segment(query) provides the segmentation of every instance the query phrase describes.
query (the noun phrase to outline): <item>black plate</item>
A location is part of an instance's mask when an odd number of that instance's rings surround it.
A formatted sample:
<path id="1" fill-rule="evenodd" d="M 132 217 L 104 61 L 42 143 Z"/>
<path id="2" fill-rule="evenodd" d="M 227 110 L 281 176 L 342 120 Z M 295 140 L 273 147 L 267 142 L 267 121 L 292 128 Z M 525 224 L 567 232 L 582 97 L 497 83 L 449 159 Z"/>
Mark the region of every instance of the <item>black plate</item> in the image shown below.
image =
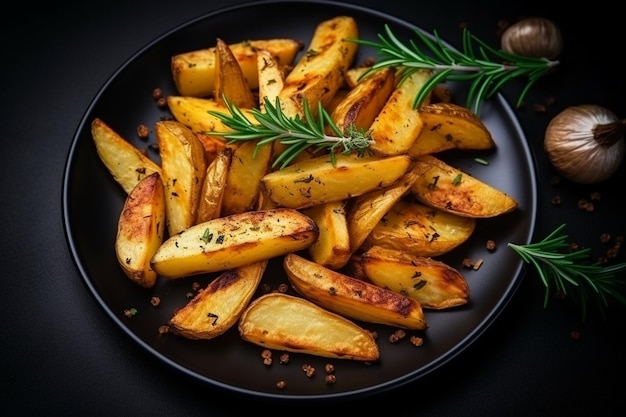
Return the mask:
<path id="1" fill-rule="evenodd" d="M 273 7 L 266 2 L 230 8 L 195 19 L 155 40 L 128 60 L 104 85 L 87 110 L 78 128 L 69 153 L 65 174 L 63 202 L 67 239 L 80 274 L 96 300 L 121 329 L 152 355 L 188 375 L 216 387 L 252 396 L 289 399 L 329 399 L 337 397 L 355 397 L 394 388 L 419 378 L 443 365 L 477 339 L 503 309 L 521 281 L 525 264 L 506 246 L 506 242 L 527 243 L 531 238 L 536 216 L 536 184 L 533 160 L 522 131 L 510 107 L 500 95 L 482 104 L 480 115 L 498 143 L 495 151 L 475 153 L 447 153 L 441 157 L 458 167 L 507 192 L 520 203 L 515 212 L 493 219 L 480 220 L 474 234 L 466 244 L 440 259 L 465 272 L 472 291 L 470 303 L 462 308 L 448 311 L 425 311 L 430 327 L 419 335 L 424 337 L 424 346 L 415 347 L 406 339 L 394 344 L 388 343 L 388 336 L 396 329 L 368 324 L 362 326 L 378 331 L 381 360 L 368 366 L 357 361 L 333 360 L 292 353 L 289 365 L 263 366 L 260 347 L 241 341 L 235 327 L 211 341 L 193 341 L 172 335 L 160 335 L 157 329 L 171 317 L 174 309 L 185 304 L 193 282 L 207 283 L 211 275 L 171 281 L 160 280 L 152 290 L 143 289 L 125 277 L 118 266 L 114 251 L 116 225 L 125 197 L 123 190 L 112 178 L 97 155 L 90 132 L 90 122 L 97 116 L 138 147 L 146 147 L 146 142 L 137 138 L 136 127 L 142 123 L 150 125 L 168 114 L 156 106 L 151 94 L 156 86 L 168 94 L 175 94 L 169 64 L 171 55 L 206 47 L 217 37 L 233 42 L 257 38 L 289 37 L 308 42 L 316 25 L 326 19 L 343 14 L 353 16 L 359 24 L 361 38 L 373 40 L 387 22 L 400 38 L 414 38 L 415 26 L 398 18 L 356 6 L 330 2 L 281 2 Z M 287 281 L 277 259 L 265 274 L 264 281 L 274 288 Z M 325 385 L 323 368 L 329 361 L 336 366 L 336 384 Z M 463 258 L 486 260 L 478 271 L 460 269 Z M 300 368 L 306 362 L 318 370 L 314 378 L 308 378 Z M 495 254 L 485 250 L 485 242 L 492 238 L 499 246 Z M 362 47 L 356 59 L 359 64 L 374 53 Z M 457 98 L 462 99 L 466 87 L 451 85 Z M 160 296 L 161 306 L 153 307 L 150 302 L 152 296 Z M 139 312 L 130 319 L 123 312 L 135 307 Z M 279 391 L 275 385 L 278 380 L 287 381 L 287 388 Z M 489 160 L 488 166 L 475 163 L 475 156 Z M 264 16 L 261 31 L 258 16 Z"/>

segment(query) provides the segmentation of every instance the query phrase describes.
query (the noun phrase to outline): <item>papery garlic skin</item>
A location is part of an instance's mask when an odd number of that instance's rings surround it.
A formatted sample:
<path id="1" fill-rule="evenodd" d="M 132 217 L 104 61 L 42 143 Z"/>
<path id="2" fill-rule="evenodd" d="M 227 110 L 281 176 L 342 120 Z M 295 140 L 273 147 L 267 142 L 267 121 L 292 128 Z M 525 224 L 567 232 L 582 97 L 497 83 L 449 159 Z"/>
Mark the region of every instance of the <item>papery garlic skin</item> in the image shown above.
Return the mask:
<path id="1" fill-rule="evenodd" d="M 528 17 L 517 22 L 506 29 L 501 38 L 501 49 L 508 52 L 523 56 L 538 58 L 556 59 L 561 53 L 563 46 L 563 42 L 562 33 L 555 23 L 548 19 L 541 17 Z"/>
<path id="2" fill-rule="evenodd" d="M 619 124 L 620 120 L 613 112 L 601 106 L 585 104 L 567 108 L 553 118 L 546 129 L 544 141 L 544 148 L 556 170 L 567 179 L 580 184 L 591 184 L 600 182 L 608 179 L 618 170 L 626 152 L 626 143 L 622 135 L 618 131 L 614 143 L 608 144 L 599 142 L 594 134 L 594 128 L 600 125 Z"/>

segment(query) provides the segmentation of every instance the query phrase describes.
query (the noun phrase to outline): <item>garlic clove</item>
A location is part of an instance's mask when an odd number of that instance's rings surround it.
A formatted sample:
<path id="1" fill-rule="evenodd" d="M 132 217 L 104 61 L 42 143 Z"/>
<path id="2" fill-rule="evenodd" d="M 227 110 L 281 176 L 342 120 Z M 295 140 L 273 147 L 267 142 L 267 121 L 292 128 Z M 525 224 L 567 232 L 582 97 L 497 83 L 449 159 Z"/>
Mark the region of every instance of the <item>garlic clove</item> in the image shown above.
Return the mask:
<path id="1" fill-rule="evenodd" d="M 510 53 L 518 55 L 539 58 L 556 59 L 561 53 L 563 46 L 563 41 L 562 34 L 558 26 L 552 21 L 546 18 L 540 17 L 527 17 L 508 27 L 502 35 L 501 40 L 501 49 Z"/>
<path id="2" fill-rule="evenodd" d="M 557 171 L 566 178 L 576 183 L 585 184 L 597 183 L 608 179 L 617 171 L 626 154 L 626 143 L 624 137 L 626 130 L 626 119 L 621 120 L 610 110 L 598 105 L 585 104 L 566 108 L 552 119 L 546 128 L 544 140 L 544 148 L 552 164 Z"/>

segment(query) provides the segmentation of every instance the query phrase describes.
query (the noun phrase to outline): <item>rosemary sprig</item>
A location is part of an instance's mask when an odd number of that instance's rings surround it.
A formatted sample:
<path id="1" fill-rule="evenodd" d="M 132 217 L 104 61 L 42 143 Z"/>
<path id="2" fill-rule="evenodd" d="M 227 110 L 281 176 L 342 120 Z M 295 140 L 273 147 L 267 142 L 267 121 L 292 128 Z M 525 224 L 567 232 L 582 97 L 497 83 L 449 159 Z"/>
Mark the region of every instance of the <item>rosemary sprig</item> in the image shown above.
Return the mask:
<path id="1" fill-rule="evenodd" d="M 207 134 L 222 136 L 232 143 L 249 140 L 257 140 L 257 149 L 262 146 L 277 141 L 286 147 L 273 162 L 274 168 L 280 164 L 280 169 L 284 168 L 301 153 L 310 147 L 314 147 L 313 153 L 329 152 L 333 166 L 336 161 L 336 153 L 348 154 L 355 151 L 362 156 L 372 141 L 371 137 L 364 131 L 351 126 L 347 130 L 346 135 L 341 131 L 320 102 L 317 109 L 317 118 L 312 112 L 307 102 L 303 102 L 303 116 L 289 117 L 283 113 L 278 97 L 274 106 L 269 99 L 264 98 L 264 112 L 256 108 L 249 110 L 258 124 L 253 123 L 243 112 L 239 107 L 223 98 L 229 114 L 213 111 L 208 112 L 219 119 L 233 132 L 206 132 Z M 327 134 L 326 128 L 330 128 L 334 135 Z"/>
<path id="2" fill-rule="evenodd" d="M 396 67 L 402 70 L 401 82 L 417 70 L 428 69 L 433 71 L 433 75 L 416 96 L 413 107 L 418 107 L 424 100 L 436 85 L 446 80 L 471 81 L 466 105 L 477 113 L 481 101 L 489 98 L 499 91 L 502 86 L 512 79 L 524 75 L 529 79 L 521 92 L 517 104 L 518 108 L 534 82 L 560 62 L 542 58 L 524 57 L 493 48 L 472 34 L 466 27 L 462 34 L 463 50 L 459 51 L 445 45 L 435 30 L 432 38 L 416 28 L 415 32 L 423 47 L 419 46 L 413 38 L 406 44 L 399 40 L 386 23 L 384 34 L 378 34 L 379 42 L 357 39 L 348 40 L 376 49 L 380 56 L 378 61 L 367 72 L 386 67 Z"/>
<path id="3" fill-rule="evenodd" d="M 623 273 L 620 278 L 618 274 L 626 272 L 626 263 L 611 265 L 603 265 L 598 262 L 592 264 L 589 260 L 590 249 L 586 248 L 570 252 L 565 252 L 569 246 L 566 241 L 568 236 L 562 233 L 567 224 L 562 224 L 541 241 L 523 245 L 507 243 L 525 262 L 535 267 L 546 289 L 544 300 L 544 307 L 547 305 L 550 293 L 557 291 L 570 296 L 581 308 L 583 322 L 586 318 L 587 310 L 587 303 L 594 301 L 601 312 L 608 306 L 609 296 L 626 306 L 626 297 L 619 291 L 618 287 L 626 283 Z"/>

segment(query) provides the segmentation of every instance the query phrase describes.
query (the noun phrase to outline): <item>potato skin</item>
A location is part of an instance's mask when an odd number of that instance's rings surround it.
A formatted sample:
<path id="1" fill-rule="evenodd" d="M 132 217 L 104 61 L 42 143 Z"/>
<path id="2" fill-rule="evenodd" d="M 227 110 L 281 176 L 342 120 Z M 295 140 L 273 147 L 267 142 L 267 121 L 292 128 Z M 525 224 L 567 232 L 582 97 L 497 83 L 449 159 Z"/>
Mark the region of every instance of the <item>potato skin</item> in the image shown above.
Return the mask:
<path id="1" fill-rule="evenodd" d="M 162 276 L 170 279 L 205 273 L 222 271 L 255 262 L 268 259 L 307 248 L 317 239 L 319 232 L 317 225 L 307 216 L 296 210 L 283 208 L 244 212 L 214 219 L 195 225 L 168 239 L 160 246 L 151 261 L 153 268 Z"/>
<path id="2" fill-rule="evenodd" d="M 145 288 L 153 287 L 157 279 L 157 275 L 150 265 L 151 258 L 163 241 L 165 225 L 165 210 L 164 187 L 159 173 L 155 172 L 141 180 L 128 194 L 119 218 L 115 243 L 116 256 L 121 267 L 125 274 L 134 282 Z"/>
<path id="3" fill-rule="evenodd" d="M 417 330 L 422 330 L 428 327 L 421 305 L 418 301 L 401 294 L 329 269 L 291 252 L 284 257 L 283 265 L 290 282 L 296 291 L 306 298 L 327 309 L 350 318 L 366 322 L 382 324 Z"/>

